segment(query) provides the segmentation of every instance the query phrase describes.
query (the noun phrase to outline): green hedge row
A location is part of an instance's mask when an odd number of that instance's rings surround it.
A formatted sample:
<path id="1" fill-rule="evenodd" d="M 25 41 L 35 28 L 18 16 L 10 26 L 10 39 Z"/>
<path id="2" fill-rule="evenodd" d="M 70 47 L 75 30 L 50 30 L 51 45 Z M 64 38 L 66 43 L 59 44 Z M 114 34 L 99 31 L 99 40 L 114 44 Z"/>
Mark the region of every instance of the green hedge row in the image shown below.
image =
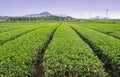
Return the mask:
<path id="1" fill-rule="evenodd" d="M 93 52 L 87 44 L 81 39 L 80 38 L 69 26 L 62 24 L 57 30 L 55 33 L 53 38 L 45 53 L 44 58 L 44 67 L 45 77 L 104 77 L 108 75 L 104 72 L 104 69 L 102 64 L 99 60 L 97 56 L 95 56 Z"/>
<path id="2" fill-rule="evenodd" d="M 31 75 L 35 70 L 35 64 L 37 63 L 38 57 L 39 56 L 41 55 L 39 54 L 38 54 L 42 48 L 48 39 L 51 34 L 55 28 L 55 26 L 51 27 L 47 27 L 38 29 L 34 31 L 28 33 L 16 39 L 6 43 L 4 45 L 0 46 L 0 77 L 27 77 L 31 76 Z"/>
<path id="3" fill-rule="evenodd" d="M 113 36 L 109 36 L 105 34 L 98 32 L 94 30 L 90 29 L 80 26 L 73 26 L 81 35 L 82 36 L 86 39 L 87 39 L 87 41 L 91 42 L 91 43 L 94 47 L 95 48 L 100 50 L 100 52 L 96 52 L 100 54 L 102 59 L 106 65 L 110 65 L 107 67 L 112 67 L 110 72 L 111 74 L 112 75 L 116 77 L 119 77 L 120 75 L 120 40 L 117 39 L 112 37 Z"/>

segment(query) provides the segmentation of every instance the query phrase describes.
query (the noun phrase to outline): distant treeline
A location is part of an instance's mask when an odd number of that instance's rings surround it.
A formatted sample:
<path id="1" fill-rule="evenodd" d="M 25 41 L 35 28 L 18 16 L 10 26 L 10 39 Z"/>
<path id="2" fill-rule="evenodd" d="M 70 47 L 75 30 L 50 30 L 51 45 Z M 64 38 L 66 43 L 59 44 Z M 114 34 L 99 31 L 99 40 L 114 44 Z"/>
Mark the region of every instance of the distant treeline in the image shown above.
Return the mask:
<path id="1" fill-rule="evenodd" d="M 35 17 L 31 17 L 24 16 L 20 17 L 0 17 L 0 21 L 18 21 L 31 20 L 74 20 L 76 19 L 69 16 L 64 17 L 54 16 L 49 16 Z"/>

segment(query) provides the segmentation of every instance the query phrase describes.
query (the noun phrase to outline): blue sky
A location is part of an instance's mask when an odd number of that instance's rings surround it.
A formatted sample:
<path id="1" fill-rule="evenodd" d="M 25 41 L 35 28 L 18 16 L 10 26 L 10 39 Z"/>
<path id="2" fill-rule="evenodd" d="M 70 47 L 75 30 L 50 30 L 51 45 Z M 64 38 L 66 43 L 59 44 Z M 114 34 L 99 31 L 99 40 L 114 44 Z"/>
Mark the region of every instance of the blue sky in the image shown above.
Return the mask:
<path id="1" fill-rule="evenodd" d="M 0 17 L 1 15 L 8 16 L 20 16 L 28 14 L 40 13 L 41 12 L 46 11 L 50 12 L 54 14 L 64 14 L 78 18 L 80 18 L 80 14 L 81 16 L 81 18 L 89 18 L 89 13 L 91 14 L 90 16 L 93 17 L 98 16 L 105 17 L 105 11 L 108 7 L 109 11 L 109 17 L 114 18 L 120 18 L 120 0 L 0 0 Z"/>

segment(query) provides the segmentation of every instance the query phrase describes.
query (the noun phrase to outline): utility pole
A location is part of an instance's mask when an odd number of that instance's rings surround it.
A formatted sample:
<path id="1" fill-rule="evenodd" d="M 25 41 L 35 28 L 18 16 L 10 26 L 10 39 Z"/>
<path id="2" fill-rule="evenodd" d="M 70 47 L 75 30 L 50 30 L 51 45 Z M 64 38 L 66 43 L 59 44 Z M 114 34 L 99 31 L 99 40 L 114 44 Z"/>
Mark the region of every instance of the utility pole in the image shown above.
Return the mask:
<path id="1" fill-rule="evenodd" d="M 108 13 L 109 9 L 106 9 L 106 22 L 107 24 Z"/>

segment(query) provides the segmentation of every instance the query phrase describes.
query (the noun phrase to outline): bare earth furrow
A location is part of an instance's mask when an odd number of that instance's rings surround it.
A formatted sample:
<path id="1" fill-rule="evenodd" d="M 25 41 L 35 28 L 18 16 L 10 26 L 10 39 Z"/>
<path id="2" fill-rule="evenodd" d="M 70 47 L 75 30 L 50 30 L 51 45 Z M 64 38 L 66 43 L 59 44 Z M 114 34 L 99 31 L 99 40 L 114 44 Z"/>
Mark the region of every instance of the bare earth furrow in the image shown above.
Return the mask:
<path id="1" fill-rule="evenodd" d="M 46 42 L 45 44 L 44 42 L 44 47 L 40 50 L 38 51 L 42 51 L 37 54 L 41 54 L 38 56 L 38 60 L 36 65 L 36 69 L 32 76 L 33 77 L 44 77 L 44 71 L 43 60 L 44 54 L 48 46 L 52 40 L 54 34 L 58 27 L 56 27 L 52 33 L 50 35 L 47 41 Z"/>

